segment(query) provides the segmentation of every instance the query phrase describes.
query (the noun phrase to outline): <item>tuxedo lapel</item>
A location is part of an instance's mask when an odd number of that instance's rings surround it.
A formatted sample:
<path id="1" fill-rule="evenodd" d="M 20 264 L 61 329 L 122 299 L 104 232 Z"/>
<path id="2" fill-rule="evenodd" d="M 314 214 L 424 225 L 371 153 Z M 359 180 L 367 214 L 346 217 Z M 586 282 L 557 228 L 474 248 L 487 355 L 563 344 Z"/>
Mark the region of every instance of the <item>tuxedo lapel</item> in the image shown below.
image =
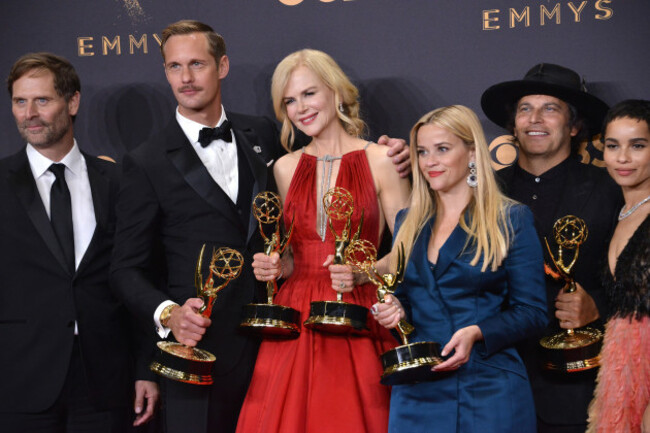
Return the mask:
<path id="1" fill-rule="evenodd" d="M 42 238 L 50 251 L 66 273 L 70 273 L 67 265 L 65 262 L 63 252 L 59 244 L 38 191 L 36 185 L 25 151 L 23 150 L 15 155 L 12 164 L 8 179 L 28 216 L 32 222 L 36 230 Z"/>
<path id="2" fill-rule="evenodd" d="M 204 200 L 236 225 L 241 225 L 235 205 L 230 198 L 219 186 L 210 175 L 207 169 L 203 164 L 175 119 L 167 131 L 167 155 L 171 162 L 194 191 Z"/>
<path id="3" fill-rule="evenodd" d="M 253 177 L 252 180 L 243 178 L 240 172 L 240 186 L 245 182 L 253 182 L 252 189 L 252 193 L 249 198 L 249 203 L 252 203 L 253 199 L 258 193 L 263 191 L 267 188 L 268 178 L 267 166 L 254 149 L 259 146 L 257 137 L 253 131 L 249 129 L 245 130 L 234 129 L 233 129 L 237 142 L 237 144 L 241 151 L 241 153 L 244 157 Z M 247 238 L 247 242 L 249 241 L 257 229 L 257 222 L 252 212 L 248 212 Z M 245 190 L 249 188 L 244 189 L 240 188 L 240 191 Z"/>
<path id="4" fill-rule="evenodd" d="M 77 274 L 83 271 L 83 270 L 93 258 L 101 238 L 103 234 L 107 232 L 111 210 L 110 205 L 111 197 L 110 184 L 109 180 L 100 170 L 93 157 L 83 153 L 85 159 L 91 191 L 96 225 L 92 238 L 77 269 Z"/>
<path id="5" fill-rule="evenodd" d="M 111 195 L 110 186 L 110 181 L 103 172 L 97 165 L 93 157 L 84 154 L 88 172 L 89 181 L 91 189 L 95 216 L 97 228 L 104 230 L 108 224 L 111 211 L 110 204 Z"/>

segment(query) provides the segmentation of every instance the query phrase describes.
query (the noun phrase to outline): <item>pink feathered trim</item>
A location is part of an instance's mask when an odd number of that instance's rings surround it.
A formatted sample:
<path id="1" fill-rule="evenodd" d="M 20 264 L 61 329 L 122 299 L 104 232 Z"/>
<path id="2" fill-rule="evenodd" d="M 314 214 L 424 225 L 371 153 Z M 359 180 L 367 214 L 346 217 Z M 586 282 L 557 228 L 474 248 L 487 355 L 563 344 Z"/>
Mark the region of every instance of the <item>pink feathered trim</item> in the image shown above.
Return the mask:
<path id="1" fill-rule="evenodd" d="M 644 317 L 640 320 L 631 320 L 627 318 L 612 318 L 607 324 L 601 356 L 601 366 L 598 374 L 595 395 L 589 407 L 589 425 L 587 433 L 640 433 L 643 414 L 650 400 L 650 318 Z"/>

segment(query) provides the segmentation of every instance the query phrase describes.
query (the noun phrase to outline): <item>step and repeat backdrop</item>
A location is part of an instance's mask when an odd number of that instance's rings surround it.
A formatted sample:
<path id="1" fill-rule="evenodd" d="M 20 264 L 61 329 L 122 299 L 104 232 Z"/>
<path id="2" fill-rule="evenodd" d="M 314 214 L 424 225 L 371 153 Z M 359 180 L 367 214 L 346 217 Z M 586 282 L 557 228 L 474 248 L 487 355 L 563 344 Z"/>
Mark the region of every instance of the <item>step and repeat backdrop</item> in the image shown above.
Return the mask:
<path id="1" fill-rule="evenodd" d="M 486 119 L 480 109 L 480 96 L 487 87 L 501 81 L 520 79 L 532 65 L 542 62 L 561 64 L 582 73 L 589 90 L 610 104 L 629 98 L 650 99 L 650 24 L 650 0 L 182 0 L 4 0 L 0 6 L 1 34 L 0 69 L 4 81 L 14 60 L 26 52 L 49 51 L 65 56 L 74 64 L 82 80 L 81 110 L 74 125 L 79 145 L 89 153 L 117 158 L 147 138 L 172 118 L 175 104 L 164 75 L 159 48 L 161 29 L 178 19 L 198 19 L 209 24 L 225 37 L 231 68 L 223 86 L 224 105 L 232 111 L 273 117 L 270 95 L 270 77 L 277 62 L 290 52 L 307 47 L 323 50 L 333 56 L 361 90 L 363 115 L 369 125 L 371 139 L 383 134 L 406 138 L 412 125 L 423 113 L 442 105 L 463 104 L 476 110 L 483 122 L 496 164 L 510 164 L 516 153 L 506 132 Z M 8 93 L 0 108 L 0 158 L 24 146 L 13 121 Z M 598 139 L 584 143 L 583 161 L 600 166 Z"/>

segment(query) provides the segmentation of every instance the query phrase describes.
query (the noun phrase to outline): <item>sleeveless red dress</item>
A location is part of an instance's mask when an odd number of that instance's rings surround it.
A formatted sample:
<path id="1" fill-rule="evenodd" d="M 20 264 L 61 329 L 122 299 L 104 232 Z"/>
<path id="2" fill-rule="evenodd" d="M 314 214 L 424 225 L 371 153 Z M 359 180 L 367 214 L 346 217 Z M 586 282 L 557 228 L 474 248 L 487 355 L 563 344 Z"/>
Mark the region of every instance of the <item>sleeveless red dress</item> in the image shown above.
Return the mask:
<path id="1" fill-rule="evenodd" d="M 390 389 L 379 383 L 382 371 L 379 355 L 397 345 L 396 339 L 370 317 L 368 324 L 371 331 L 368 336 L 344 336 L 325 334 L 302 327 L 300 336 L 293 340 L 263 340 L 256 363 L 252 381 L 239 417 L 237 433 L 265 432 L 300 433 L 348 432 L 363 433 L 387 432 Z M 294 271 L 278 292 L 274 302 L 301 311 L 301 323 L 308 319 L 311 301 L 336 300 L 336 293 L 331 287 L 329 271 L 322 265 L 328 255 L 334 253 L 334 238 L 328 227 L 324 243 L 316 230 L 317 196 L 316 170 L 318 161 L 314 156 L 303 153 L 290 184 L 284 206 L 285 224 L 289 225 L 295 212 L 294 232 L 291 241 L 294 259 Z M 380 216 L 376 191 L 364 149 L 343 155 L 336 184 L 349 190 L 354 199 L 355 210 L 352 217 L 352 231 L 356 231 L 363 208 L 364 220 L 361 236 L 377 245 Z M 343 295 L 343 301 L 370 307 L 376 302 L 375 285 L 365 284 Z M 339 234 L 344 226 L 335 221 L 334 228 Z"/>

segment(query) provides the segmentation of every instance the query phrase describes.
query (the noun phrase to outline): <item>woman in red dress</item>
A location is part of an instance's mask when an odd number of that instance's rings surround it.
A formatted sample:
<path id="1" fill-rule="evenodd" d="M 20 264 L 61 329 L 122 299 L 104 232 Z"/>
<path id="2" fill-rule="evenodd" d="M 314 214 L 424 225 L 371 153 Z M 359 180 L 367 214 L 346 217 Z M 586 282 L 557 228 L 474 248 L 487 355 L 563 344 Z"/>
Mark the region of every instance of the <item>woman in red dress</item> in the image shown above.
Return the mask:
<path id="1" fill-rule="evenodd" d="M 358 91 L 329 54 L 314 50 L 302 50 L 288 56 L 278 64 L 272 79 L 272 95 L 276 115 L 282 123 L 282 142 L 290 153 L 278 160 L 274 168 L 274 174 L 284 205 L 284 215 L 295 216 L 290 252 L 280 259 L 276 252 L 269 257 L 257 253 L 253 266 L 258 280 L 265 281 L 283 276 L 287 278 L 273 302 L 299 310 L 302 322 L 308 318 L 311 301 L 336 300 L 336 291 L 343 292 L 343 301 L 370 307 L 377 301 L 373 284 L 356 285 L 354 276 L 345 265 L 331 265 L 335 242 L 321 204 L 323 195 L 334 186 L 343 187 L 353 195 L 355 209 L 351 220 L 355 231 L 363 211 L 364 219 L 361 237 L 377 244 L 386 225 L 392 231 L 395 215 L 408 201 L 409 181 L 400 178 L 383 148 L 360 138 L 366 126 L 359 117 Z M 262 432 L 386 432 L 388 419 L 389 389 L 378 383 L 382 372 L 379 355 L 397 344 L 392 334 L 369 320 L 370 333 L 365 336 L 333 335 L 302 328 L 299 338 L 292 340 L 265 340 L 261 345 L 252 381 L 239 418 L 237 433 Z M 313 139 L 302 149 L 291 153 L 295 127 Z M 334 227 L 339 233 L 343 227 L 335 222 Z"/>

